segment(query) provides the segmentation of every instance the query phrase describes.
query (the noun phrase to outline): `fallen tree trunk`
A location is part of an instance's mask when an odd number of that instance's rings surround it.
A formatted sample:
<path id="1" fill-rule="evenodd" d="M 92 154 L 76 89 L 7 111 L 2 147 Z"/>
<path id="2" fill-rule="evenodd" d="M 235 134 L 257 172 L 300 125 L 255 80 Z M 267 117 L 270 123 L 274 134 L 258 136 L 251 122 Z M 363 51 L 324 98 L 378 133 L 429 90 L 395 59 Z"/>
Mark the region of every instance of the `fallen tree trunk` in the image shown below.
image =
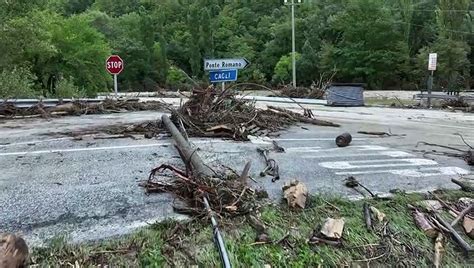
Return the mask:
<path id="1" fill-rule="evenodd" d="M 191 165 L 195 176 L 204 176 L 211 177 L 214 173 L 209 167 L 205 165 L 201 158 L 196 154 L 196 149 L 192 149 L 190 145 L 181 134 L 174 124 L 172 122 L 167 115 L 162 115 L 162 121 L 170 133 L 177 144 L 180 152 L 184 158 L 183 160 L 186 165 Z"/>
<path id="2" fill-rule="evenodd" d="M 474 186 L 467 182 L 465 182 L 455 179 L 451 179 L 452 182 L 460 186 L 463 191 L 470 192 L 474 192 Z"/>
<path id="3" fill-rule="evenodd" d="M 438 232 L 436 229 L 425 216 L 426 215 L 422 213 L 417 210 L 416 209 L 413 213 L 413 218 L 414 216 L 415 223 L 419 229 L 423 231 L 425 234 L 426 235 L 432 238 L 434 238 L 436 237 Z"/>

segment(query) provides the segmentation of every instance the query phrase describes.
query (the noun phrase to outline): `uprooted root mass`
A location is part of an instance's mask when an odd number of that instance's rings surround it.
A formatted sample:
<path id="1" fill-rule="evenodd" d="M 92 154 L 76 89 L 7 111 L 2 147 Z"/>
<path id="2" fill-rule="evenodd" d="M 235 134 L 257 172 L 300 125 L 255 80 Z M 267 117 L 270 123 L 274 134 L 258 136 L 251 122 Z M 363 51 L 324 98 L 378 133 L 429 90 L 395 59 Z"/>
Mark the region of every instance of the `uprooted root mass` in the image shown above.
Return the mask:
<path id="1" fill-rule="evenodd" d="M 148 180 L 139 184 L 145 189 L 147 193 L 162 193 L 164 192 L 173 194 L 180 202 L 176 202 L 172 205 L 176 211 L 181 213 L 198 216 L 202 216 L 206 215 L 202 197 L 207 195 L 211 209 L 222 216 L 235 216 L 249 213 L 255 207 L 256 201 L 261 193 L 251 188 L 243 181 L 237 179 L 237 176 L 228 176 L 224 179 L 193 176 L 184 171 L 170 165 L 162 165 L 152 170 Z M 168 169 L 172 174 L 172 181 L 163 177 Z"/>

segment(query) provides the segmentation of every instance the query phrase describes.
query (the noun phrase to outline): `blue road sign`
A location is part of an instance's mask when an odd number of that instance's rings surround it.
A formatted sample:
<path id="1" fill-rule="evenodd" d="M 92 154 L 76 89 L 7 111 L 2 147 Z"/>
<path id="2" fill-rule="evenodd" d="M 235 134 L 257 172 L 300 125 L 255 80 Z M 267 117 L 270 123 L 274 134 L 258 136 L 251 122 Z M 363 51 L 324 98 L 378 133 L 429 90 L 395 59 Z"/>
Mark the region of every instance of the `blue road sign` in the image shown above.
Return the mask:
<path id="1" fill-rule="evenodd" d="M 238 70 L 234 69 L 235 70 L 224 70 L 210 71 L 209 76 L 210 82 L 212 83 L 221 82 L 225 82 L 236 81 L 237 79 L 238 74 Z"/>

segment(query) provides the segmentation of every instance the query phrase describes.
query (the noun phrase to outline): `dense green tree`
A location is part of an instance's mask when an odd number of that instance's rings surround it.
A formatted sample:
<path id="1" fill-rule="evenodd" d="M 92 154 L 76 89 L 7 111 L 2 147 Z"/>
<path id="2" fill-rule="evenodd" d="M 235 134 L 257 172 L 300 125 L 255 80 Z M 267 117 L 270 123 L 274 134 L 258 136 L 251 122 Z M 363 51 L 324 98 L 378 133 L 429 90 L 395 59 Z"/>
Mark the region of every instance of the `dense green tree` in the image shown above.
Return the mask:
<path id="1" fill-rule="evenodd" d="M 408 48 L 405 42 L 403 42 L 403 36 L 396 26 L 394 18 L 390 10 L 384 6 L 382 2 L 377 0 L 350 0 L 346 10 L 339 15 L 334 20 L 333 27 L 339 31 L 341 35 L 341 39 L 332 44 L 326 44 L 322 50 L 321 68 L 326 71 L 337 70 L 339 79 L 343 79 L 347 81 L 356 80 L 368 83 L 370 88 L 380 88 L 385 86 L 389 82 L 398 80 L 403 74 L 399 70 L 403 70 L 409 58 Z"/>
<path id="2" fill-rule="evenodd" d="M 111 86 L 111 76 L 104 71 L 104 60 L 111 53 L 119 54 L 125 60 L 125 68 L 119 79 L 121 90 L 154 90 L 159 87 L 194 85 L 192 81 L 207 82 L 207 75 L 203 68 L 203 58 L 245 57 L 252 63 L 247 69 L 239 71 L 239 80 L 270 84 L 288 83 L 291 79 L 291 35 L 290 8 L 280 1 L 270 0 L 252 1 L 198 0 L 17 0 L 13 1 L 0 1 L 0 49 L 3 54 L 0 60 L 0 72 L 9 73 L 12 68 L 24 68 L 34 75 L 34 88 L 42 90 L 43 95 L 70 95 L 72 91 L 85 92 L 90 95 Z M 367 82 L 373 89 L 425 87 L 427 73 L 426 68 L 426 53 L 439 52 L 439 70 L 435 73 L 437 85 L 448 88 L 468 87 L 473 75 L 474 47 L 473 1 L 467 0 L 307 0 L 296 8 L 296 50 L 299 56 L 297 63 L 297 80 L 299 85 L 307 85 L 337 71 L 334 81 L 347 82 Z"/>

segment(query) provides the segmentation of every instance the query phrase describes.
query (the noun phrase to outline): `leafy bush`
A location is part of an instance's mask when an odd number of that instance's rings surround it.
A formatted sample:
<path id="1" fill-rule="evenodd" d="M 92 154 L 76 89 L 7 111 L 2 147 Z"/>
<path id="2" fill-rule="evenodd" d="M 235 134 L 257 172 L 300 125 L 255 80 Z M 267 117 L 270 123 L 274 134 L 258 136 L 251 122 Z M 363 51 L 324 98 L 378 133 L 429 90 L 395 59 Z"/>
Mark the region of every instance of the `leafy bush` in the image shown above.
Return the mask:
<path id="1" fill-rule="evenodd" d="M 58 98 L 77 98 L 84 97 L 85 93 L 76 86 L 73 82 L 72 78 L 68 79 L 64 78 L 58 81 L 55 91 L 55 96 Z"/>
<path id="2" fill-rule="evenodd" d="M 186 76 L 182 70 L 174 66 L 171 66 L 168 72 L 166 81 L 169 86 L 173 88 L 175 88 L 181 85 L 186 82 L 187 77 Z"/>
<path id="3" fill-rule="evenodd" d="M 273 78 L 274 82 L 289 83 L 292 78 L 292 53 L 287 54 L 289 55 L 283 55 L 280 59 L 276 65 L 274 69 L 274 73 Z M 300 54 L 296 52 L 296 61 L 299 61 L 301 58 L 301 54 Z"/>
<path id="4" fill-rule="evenodd" d="M 36 78 L 28 69 L 21 67 L 15 67 L 10 70 L 3 70 L 0 74 L 0 98 L 5 99 L 31 98 L 35 97 L 40 94 L 33 89 L 34 81 Z"/>

